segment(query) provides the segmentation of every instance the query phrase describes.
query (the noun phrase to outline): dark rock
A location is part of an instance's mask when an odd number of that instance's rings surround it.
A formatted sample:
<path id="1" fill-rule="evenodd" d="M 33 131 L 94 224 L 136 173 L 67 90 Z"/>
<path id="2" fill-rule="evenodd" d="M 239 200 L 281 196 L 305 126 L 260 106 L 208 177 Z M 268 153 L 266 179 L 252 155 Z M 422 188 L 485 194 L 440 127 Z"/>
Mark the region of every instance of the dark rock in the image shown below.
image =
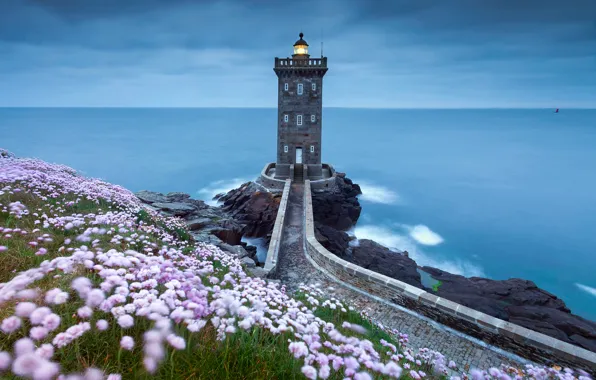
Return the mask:
<path id="1" fill-rule="evenodd" d="M 186 193 L 180 192 L 171 192 L 166 194 L 167 199 L 171 202 L 182 202 L 190 198 L 190 195 Z"/>
<path id="2" fill-rule="evenodd" d="M 243 234 L 247 237 L 266 237 L 272 232 L 281 199 L 281 194 L 270 192 L 253 182 L 244 183 L 240 188 L 231 191 L 218 199 L 223 202 L 222 209 L 228 213 L 239 223 L 243 225 Z"/>
<path id="3" fill-rule="evenodd" d="M 240 260 L 242 264 L 246 265 L 249 268 L 255 268 L 256 266 L 256 264 L 254 260 L 248 257 L 245 257 Z"/>
<path id="4" fill-rule="evenodd" d="M 361 212 L 361 207 L 357 198 L 361 193 L 360 187 L 352 183 L 352 181 L 345 177 L 345 173 L 338 173 L 335 181 L 328 191 L 317 190 L 312 192 L 313 216 L 315 221 L 340 230 L 348 230 L 356 224 Z"/>
<path id="5" fill-rule="evenodd" d="M 229 252 L 235 255 L 240 259 L 244 258 L 245 257 L 250 257 L 250 255 L 242 246 L 238 245 L 231 245 L 224 243 L 220 243 L 222 244 L 218 244 L 218 247 L 223 250 L 227 252 Z"/>
<path id="6" fill-rule="evenodd" d="M 345 251 L 349 248 L 349 243 L 352 239 L 348 234 L 344 232 L 320 223 L 315 222 L 315 238 L 327 249 L 331 252 L 341 257 Z"/>
<path id="7" fill-rule="evenodd" d="M 422 269 L 436 279 L 442 282 L 436 293 L 439 296 L 498 318 L 505 320 L 596 352 L 596 322 L 589 321 L 571 313 L 563 301 L 545 290 L 538 288 L 534 282 L 526 280 L 514 278 L 506 280 L 492 280 L 484 278 L 474 277 L 468 278 L 458 275 L 451 274 L 436 268 L 424 267 Z"/>
<path id="8" fill-rule="evenodd" d="M 196 208 L 193 204 L 175 202 L 169 203 L 163 203 L 159 202 L 157 203 L 153 203 L 152 206 L 159 209 L 169 212 L 176 216 L 184 216 L 196 211 Z"/>
<path id="9" fill-rule="evenodd" d="M 198 230 L 210 224 L 212 220 L 213 219 L 207 218 L 197 218 L 186 221 L 187 227 L 191 230 Z"/>
<path id="10" fill-rule="evenodd" d="M 358 245 L 351 247 L 351 250 L 346 250 L 343 255 L 337 255 L 341 258 L 362 267 L 401 281 L 422 289 L 421 277 L 416 269 L 417 267 L 415 261 L 397 252 L 395 252 L 371 240 L 363 239 L 358 241 Z"/>
<path id="11" fill-rule="evenodd" d="M 163 203 L 168 202 L 168 201 L 167 197 L 162 194 L 157 192 L 153 192 L 145 190 L 143 190 L 136 193 L 135 194 L 142 202 L 151 204 L 152 203 Z"/>

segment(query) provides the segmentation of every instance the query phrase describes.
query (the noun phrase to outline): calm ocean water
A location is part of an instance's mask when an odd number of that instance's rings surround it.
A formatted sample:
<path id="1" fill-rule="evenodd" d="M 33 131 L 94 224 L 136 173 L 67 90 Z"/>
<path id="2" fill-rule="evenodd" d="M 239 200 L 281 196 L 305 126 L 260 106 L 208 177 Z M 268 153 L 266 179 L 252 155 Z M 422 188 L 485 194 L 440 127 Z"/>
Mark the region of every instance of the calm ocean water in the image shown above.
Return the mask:
<path id="1" fill-rule="evenodd" d="M 574 313 L 596 321 L 596 110 L 562 110 L 558 115 L 549 110 L 396 110 L 324 109 L 323 158 L 363 186 L 363 215 L 355 231 L 356 236 L 371 238 L 391 247 L 407 249 L 418 262 L 468 276 L 479 275 L 497 279 L 516 277 L 529 279 L 564 299 Z M 132 190 L 184 191 L 204 200 L 256 177 L 265 163 L 275 159 L 276 109 L 0 109 L 0 146 L 17 154 L 69 165 L 88 175 L 122 185 Z"/>

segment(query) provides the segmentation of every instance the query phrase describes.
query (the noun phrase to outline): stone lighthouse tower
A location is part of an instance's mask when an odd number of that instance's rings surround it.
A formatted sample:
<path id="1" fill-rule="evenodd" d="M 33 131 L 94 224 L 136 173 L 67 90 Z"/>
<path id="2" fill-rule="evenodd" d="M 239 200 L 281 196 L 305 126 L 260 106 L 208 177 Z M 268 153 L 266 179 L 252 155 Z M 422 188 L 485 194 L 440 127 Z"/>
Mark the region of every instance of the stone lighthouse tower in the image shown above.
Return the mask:
<path id="1" fill-rule="evenodd" d="M 303 164 L 307 165 L 309 179 L 321 179 L 323 175 L 321 158 L 323 77 L 327 71 L 327 57 L 311 58 L 308 52 L 308 43 L 303 39 L 304 35 L 300 33 L 299 38 L 295 43 L 292 58 L 275 58 L 274 70 L 278 78 L 277 158 L 275 168 L 275 178 L 280 179 L 288 178 L 290 174 L 290 166 L 294 165 L 295 172 L 301 171 Z"/>

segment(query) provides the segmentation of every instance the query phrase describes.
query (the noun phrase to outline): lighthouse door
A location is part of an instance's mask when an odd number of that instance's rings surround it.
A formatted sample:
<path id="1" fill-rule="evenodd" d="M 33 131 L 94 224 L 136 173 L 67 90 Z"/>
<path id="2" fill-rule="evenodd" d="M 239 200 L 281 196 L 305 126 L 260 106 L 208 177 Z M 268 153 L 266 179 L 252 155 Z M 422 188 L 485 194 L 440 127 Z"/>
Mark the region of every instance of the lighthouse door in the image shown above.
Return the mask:
<path id="1" fill-rule="evenodd" d="M 296 148 L 296 155 L 295 164 L 302 164 L 302 148 Z"/>

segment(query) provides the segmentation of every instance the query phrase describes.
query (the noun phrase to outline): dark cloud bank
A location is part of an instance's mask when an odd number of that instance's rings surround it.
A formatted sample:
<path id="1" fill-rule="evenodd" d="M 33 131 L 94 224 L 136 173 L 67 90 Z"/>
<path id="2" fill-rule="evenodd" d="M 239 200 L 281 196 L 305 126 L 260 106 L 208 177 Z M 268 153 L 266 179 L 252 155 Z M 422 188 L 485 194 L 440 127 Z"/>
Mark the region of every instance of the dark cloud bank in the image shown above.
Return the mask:
<path id="1" fill-rule="evenodd" d="M 40 1 L 0 0 L 0 106 L 276 106 L 276 79 L 272 71 L 273 57 L 291 55 L 291 46 L 301 29 L 311 45 L 311 55 L 320 55 L 320 42 L 324 41 L 330 67 L 326 82 L 325 102 L 327 106 L 375 107 L 596 107 L 596 0 L 544 1 L 483 0 L 429 1 L 322 0 L 291 2 L 248 0 L 223 1 L 159 0 L 48 0 Z"/>

